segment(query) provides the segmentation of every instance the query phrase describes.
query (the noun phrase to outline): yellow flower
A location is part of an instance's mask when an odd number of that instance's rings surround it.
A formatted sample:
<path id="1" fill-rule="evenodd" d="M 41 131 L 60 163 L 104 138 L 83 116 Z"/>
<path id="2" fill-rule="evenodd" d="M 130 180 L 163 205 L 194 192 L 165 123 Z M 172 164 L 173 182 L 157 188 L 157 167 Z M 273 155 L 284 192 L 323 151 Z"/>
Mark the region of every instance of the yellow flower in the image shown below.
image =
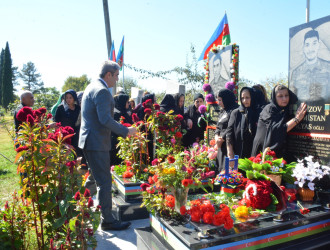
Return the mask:
<path id="1" fill-rule="evenodd" d="M 247 220 L 249 213 L 249 211 L 247 207 L 245 206 L 240 206 L 236 208 L 234 214 L 236 218 L 244 222 L 245 221 Z"/>

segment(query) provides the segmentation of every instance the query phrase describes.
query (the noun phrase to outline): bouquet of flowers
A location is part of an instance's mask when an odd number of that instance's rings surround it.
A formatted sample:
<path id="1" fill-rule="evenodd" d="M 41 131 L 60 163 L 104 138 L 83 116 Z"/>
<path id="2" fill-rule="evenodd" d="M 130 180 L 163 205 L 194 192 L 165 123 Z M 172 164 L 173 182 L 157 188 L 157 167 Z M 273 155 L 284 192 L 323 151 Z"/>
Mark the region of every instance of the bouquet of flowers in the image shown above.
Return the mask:
<path id="1" fill-rule="evenodd" d="M 313 160 L 313 156 L 308 156 L 303 159 L 299 160 L 298 161 L 298 162 L 293 170 L 293 175 L 296 179 L 295 184 L 302 188 L 303 187 L 307 187 L 311 190 L 313 191 L 315 187 L 315 183 L 317 183 L 325 177 L 329 176 L 330 172 L 330 167 L 326 166 L 321 166 L 319 162 L 314 162 Z"/>
<path id="2" fill-rule="evenodd" d="M 280 186 L 282 177 L 285 182 L 293 184 L 294 180 L 292 176 L 292 171 L 296 164 L 295 161 L 289 164 L 282 158 L 277 158 L 275 152 L 270 150 L 269 148 L 266 148 L 264 152 L 257 155 L 256 157 L 252 157 L 243 159 L 239 159 L 239 166 L 238 168 L 245 171 L 248 178 L 250 179 L 261 177 L 260 173 L 268 176 L 275 181 L 276 184 Z M 276 179 L 276 176 L 281 177 Z"/>

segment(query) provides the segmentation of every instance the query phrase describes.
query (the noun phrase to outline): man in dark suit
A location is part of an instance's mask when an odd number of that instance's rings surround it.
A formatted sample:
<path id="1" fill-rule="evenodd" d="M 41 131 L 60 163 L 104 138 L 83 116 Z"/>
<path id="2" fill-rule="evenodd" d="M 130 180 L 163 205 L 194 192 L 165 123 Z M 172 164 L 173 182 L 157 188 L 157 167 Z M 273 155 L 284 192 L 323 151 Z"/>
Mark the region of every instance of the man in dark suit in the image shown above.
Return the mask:
<path id="1" fill-rule="evenodd" d="M 116 86 L 115 85 L 118 80 L 120 66 L 116 63 L 112 61 L 106 61 L 103 64 L 98 80 L 88 85 L 84 92 L 82 100 L 81 115 L 81 124 L 79 142 L 79 146 L 84 152 L 88 165 L 91 170 L 91 174 L 86 181 L 85 187 L 89 189 L 93 195 L 96 191 L 94 187 L 96 181 L 97 193 L 97 199 L 101 208 L 101 226 L 102 230 L 123 230 L 130 226 L 130 222 L 121 222 L 114 219 L 112 212 L 112 201 L 111 184 L 112 180 L 110 170 L 110 157 L 109 152 L 111 148 L 111 134 L 112 132 L 120 136 L 125 137 L 136 133 L 136 128 L 128 128 L 115 121 L 113 118 L 115 102 L 108 88 Z"/>

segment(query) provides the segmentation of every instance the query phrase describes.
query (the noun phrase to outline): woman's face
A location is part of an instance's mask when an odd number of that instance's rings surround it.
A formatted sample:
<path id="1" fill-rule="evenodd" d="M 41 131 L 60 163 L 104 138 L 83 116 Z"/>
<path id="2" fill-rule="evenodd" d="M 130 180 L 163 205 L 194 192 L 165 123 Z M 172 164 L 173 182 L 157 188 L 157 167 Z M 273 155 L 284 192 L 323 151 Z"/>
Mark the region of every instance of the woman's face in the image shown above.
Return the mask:
<path id="1" fill-rule="evenodd" d="M 131 101 L 129 103 L 131 107 L 131 108 L 135 108 L 134 103 L 135 102 Z"/>
<path id="2" fill-rule="evenodd" d="M 250 107 L 251 103 L 251 96 L 249 91 L 247 90 L 243 90 L 242 94 L 241 95 L 241 102 L 244 106 L 245 107 L 247 108 Z"/>
<path id="3" fill-rule="evenodd" d="M 184 105 L 184 100 L 185 100 L 184 96 L 180 96 L 179 101 L 179 108 L 182 108 Z"/>
<path id="4" fill-rule="evenodd" d="M 68 93 L 65 95 L 65 100 L 68 105 L 73 105 L 74 103 L 74 99 L 72 95 Z"/>
<path id="5" fill-rule="evenodd" d="M 195 100 L 194 103 L 195 107 L 198 109 L 200 105 L 203 105 L 204 101 L 202 98 L 199 98 Z"/>
<path id="6" fill-rule="evenodd" d="M 288 89 L 281 89 L 283 90 L 278 90 L 276 94 L 276 101 L 279 107 L 286 107 L 288 105 L 289 101 L 289 94 Z"/>
<path id="7" fill-rule="evenodd" d="M 222 108 L 224 108 L 224 104 L 222 98 L 223 97 L 219 97 L 217 98 L 218 100 L 218 105 Z"/>

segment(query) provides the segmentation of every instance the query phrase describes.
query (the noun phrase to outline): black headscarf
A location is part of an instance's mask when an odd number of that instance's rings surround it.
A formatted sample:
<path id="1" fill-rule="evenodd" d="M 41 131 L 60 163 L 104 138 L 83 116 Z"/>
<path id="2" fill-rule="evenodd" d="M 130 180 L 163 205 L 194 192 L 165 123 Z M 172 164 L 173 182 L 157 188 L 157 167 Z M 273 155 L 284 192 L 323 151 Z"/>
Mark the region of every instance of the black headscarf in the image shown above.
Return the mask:
<path id="1" fill-rule="evenodd" d="M 160 104 L 160 111 L 165 112 L 169 112 L 171 110 L 175 111 L 175 101 L 174 97 L 170 94 L 166 94 Z"/>
<path id="2" fill-rule="evenodd" d="M 257 128 L 257 124 L 260 112 L 257 109 L 257 104 L 255 98 L 255 93 L 253 89 L 249 87 L 243 87 L 240 92 L 240 97 L 241 105 L 239 106 L 239 110 L 242 114 L 241 129 L 241 139 L 244 140 L 243 135 L 244 137 L 244 131 L 249 130 L 254 136 Z M 242 96 L 242 94 L 244 90 L 245 90 L 249 91 L 251 98 L 251 100 L 250 107 L 245 107 L 241 100 Z"/>
<path id="3" fill-rule="evenodd" d="M 224 110 L 229 110 L 234 109 L 238 107 L 238 104 L 236 102 L 236 98 L 233 92 L 227 89 L 221 89 L 218 94 L 218 97 L 221 97 L 224 105 Z"/>
<path id="4" fill-rule="evenodd" d="M 264 95 L 262 91 L 256 88 L 252 88 L 254 92 L 254 94 L 256 106 L 257 109 L 260 109 L 260 113 L 261 111 L 268 103 L 267 103 Z"/>
<path id="5" fill-rule="evenodd" d="M 278 87 L 278 86 L 282 86 L 284 85 L 276 85 L 272 91 L 270 104 L 268 104 L 265 108 L 266 110 L 260 114 L 260 119 L 262 119 L 265 121 L 271 119 L 278 121 L 282 120 L 285 117 L 289 115 L 289 111 L 290 105 L 295 104 L 297 103 L 298 99 L 297 97 L 291 90 L 284 86 L 285 87 L 283 88 L 288 90 L 289 96 L 289 102 L 287 106 L 285 107 L 281 107 L 277 104 L 276 99 L 276 91 Z"/>
<path id="6" fill-rule="evenodd" d="M 67 94 L 71 94 L 74 99 L 74 100 L 76 104 L 76 106 L 79 105 L 79 104 L 76 92 L 72 89 L 67 90 L 64 94 L 64 98 L 62 102 L 62 104 L 64 108 L 66 116 L 69 117 L 71 114 L 70 113 L 68 104 L 66 102 L 66 96 Z"/>
<path id="7" fill-rule="evenodd" d="M 196 93 L 194 96 L 194 100 L 195 102 L 198 98 L 202 98 L 204 102 L 204 96 L 200 93 Z"/>
<path id="8" fill-rule="evenodd" d="M 119 94 L 114 97 L 115 103 L 115 108 L 122 112 L 127 112 L 126 105 L 127 101 L 129 100 L 129 96 L 125 94 Z"/>
<path id="9" fill-rule="evenodd" d="M 142 103 L 148 100 L 149 99 L 153 100 L 152 101 L 152 103 L 154 103 L 155 95 L 153 94 L 149 94 L 145 95 L 142 99 Z"/>
<path id="10" fill-rule="evenodd" d="M 174 97 L 176 108 L 176 114 L 180 114 L 183 115 L 184 113 L 184 104 L 180 109 L 179 105 L 180 99 L 183 95 L 184 98 L 184 94 L 183 94 L 178 93 L 174 95 Z"/>

